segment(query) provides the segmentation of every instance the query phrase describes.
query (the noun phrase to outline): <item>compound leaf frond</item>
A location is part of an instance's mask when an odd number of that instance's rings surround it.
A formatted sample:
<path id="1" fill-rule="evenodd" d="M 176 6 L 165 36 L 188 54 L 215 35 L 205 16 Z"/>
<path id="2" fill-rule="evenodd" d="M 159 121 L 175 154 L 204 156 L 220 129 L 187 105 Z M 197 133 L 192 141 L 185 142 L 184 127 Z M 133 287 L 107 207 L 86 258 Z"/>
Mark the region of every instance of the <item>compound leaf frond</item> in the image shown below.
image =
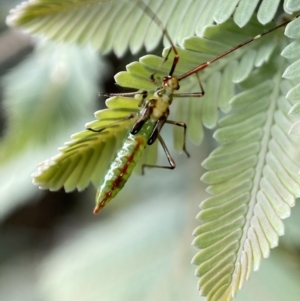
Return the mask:
<path id="1" fill-rule="evenodd" d="M 162 36 L 162 32 L 152 21 L 151 16 L 147 16 L 137 4 L 138 0 L 125 0 L 121 1 L 111 0 L 78 0 L 74 1 L 64 0 L 31 0 L 21 4 L 11 11 L 7 19 L 8 25 L 20 27 L 31 33 L 42 35 L 56 41 L 72 42 L 83 45 L 90 44 L 93 48 L 105 53 L 113 50 L 118 56 L 122 56 L 128 48 L 134 53 L 138 52 L 144 44 L 148 51 L 153 50 L 158 44 Z M 257 1 L 250 1 L 239 0 L 233 1 L 229 0 L 223 1 L 218 0 L 210 1 L 180 1 L 166 0 L 162 2 L 143 0 L 164 23 L 167 27 L 173 40 L 181 46 L 183 39 L 195 33 L 202 37 L 204 27 L 215 22 L 222 23 L 228 20 L 233 14 L 235 22 L 241 27 L 248 23 L 257 5 Z M 264 0 L 259 4 L 258 19 L 263 24 L 270 22 L 274 17 L 279 1 L 270 1 Z"/>
<path id="2" fill-rule="evenodd" d="M 91 181 L 95 186 L 99 184 L 109 164 L 112 160 L 116 151 L 120 146 L 124 138 L 135 120 L 134 118 L 117 123 L 120 118 L 124 118 L 133 112 L 137 111 L 138 104 L 138 100 L 131 98 L 131 108 L 128 110 L 128 98 L 116 97 L 108 99 L 107 104 L 110 108 L 95 112 L 96 120 L 85 125 L 86 127 L 101 132 L 95 132 L 91 130 L 86 130 L 72 135 L 72 140 L 59 149 L 59 154 L 41 163 L 40 164 L 37 171 L 33 174 L 33 183 L 37 185 L 42 189 L 59 190 L 62 186 L 67 191 L 71 191 L 77 188 L 79 191 L 85 189 Z M 118 104 L 124 109 L 114 108 Z"/>

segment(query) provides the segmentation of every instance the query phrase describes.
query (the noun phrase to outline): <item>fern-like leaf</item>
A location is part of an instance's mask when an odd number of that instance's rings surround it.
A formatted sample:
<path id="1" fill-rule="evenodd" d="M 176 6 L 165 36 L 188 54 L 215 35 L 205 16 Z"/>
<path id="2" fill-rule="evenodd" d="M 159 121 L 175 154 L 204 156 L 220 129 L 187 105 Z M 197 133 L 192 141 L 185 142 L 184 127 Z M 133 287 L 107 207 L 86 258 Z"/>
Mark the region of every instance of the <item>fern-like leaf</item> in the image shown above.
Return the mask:
<path id="1" fill-rule="evenodd" d="M 97 120 L 86 124 L 86 127 L 101 132 L 95 132 L 90 130 L 86 130 L 72 135 L 72 141 L 65 143 L 64 147 L 59 148 L 59 154 L 39 164 L 38 170 L 32 175 L 34 184 L 38 185 L 42 189 L 48 189 L 55 191 L 63 187 L 68 192 L 77 189 L 80 191 L 86 188 L 91 181 L 97 187 L 105 174 L 108 166 L 113 159 L 117 150 L 119 149 L 123 141 L 136 118 L 123 121 L 119 123 L 118 120 L 127 116 L 131 113 L 138 111 L 138 105 L 140 100 L 132 98 L 118 96 L 110 98 L 106 102 L 108 109 L 100 110 L 95 113 Z M 146 162 L 150 164 L 156 161 L 156 147 L 145 153 L 141 161 L 139 170 L 141 170 L 141 164 Z"/>
<path id="2" fill-rule="evenodd" d="M 113 50 L 118 56 L 122 56 L 128 48 L 135 54 L 144 44 L 148 51 L 154 49 L 158 44 L 162 35 L 161 30 L 153 24 L 151 17 L 145 15 L 141 8 L 136 5 L 137 0 L 118 1 L 114 0 L 79 0 L 75 1 L 63 0 L 32 0 L 23 3 L 12 10 L 7 19 L 8 25 L 21 27 L 31 33 L 40 34 L 54 40 L 73 42 L 80 44 L 89 44 L 103 53 Z M 234 13 L 234 21 L 241 26 L 247 24 L 257 4 L 254 0 L 249 5 L 249 1 L 239 0 L 232 2 L 231 0 L 195 1 L 190 0 L 186 1 L 172 0 L 159 1 L 143 0 L 167 26 L 170 33 L 175 42 L 182 46 L 182 42 L 184 38 L 193 34 L 202 35 L 203 29 L 206 25 L 212 24 L 214 20 L 219 23 L 224 22 Z M 264 24 L 272 20 L 279 2 L 263 0 L 260 6 L 258 16 L 259 21 Z M 236 4 L 239 8 L 234 12 Z"/>
<path id="3" fill-rule="evenodd" d="M 200 278 L 198 286 L 201 294 L 207 296 L 207 300 L 215 301 L 232 300 L 237 291 L 249 277 L 252 270 L 257 270 L 262 259 L 269 256 L 270 249 L 278 246 L 278 237 L 284 234 L 284 228 L 282 220 L 290 215 L 291 207 L 295 206 L 295 199 L 300 196 L 300 163 L 297 157 L 299 144 L 298 140 L 289 135 L 290 128 L 296 120 L 291 114 L 298 106 L 298 100 L 290 96 L 298 88 L 292 88 L 296 83 L 292 81 L 297 77 L 297 62 L 292 63 L 286 70 L 288 64 L 279 54 L 287 41 L 276 41 L 277 47 L 270 58 L 268 63 L 250 73 L 247 79 L 239 84 L 243 90 L 229 101 L 232 107 L 232 112 L 220 120 L 214 137 L 221 144 L 202 164 L 208 171 L 202 176 L 202 181 L 210 185 L 207 190 L 212 196 L 201 203 L 201 210 L 197 217 L 201 221 L 201 225 L 194 231 L 195 238 L 193 244 L 201 250 L 192 260 L 198 267 L 195 274 Z M 296 29 L 300 21 L 296 20 L 287 27 L 287 33 Z M 296 42 L 282 53 L 292 53 Z M 282 73 L 291 80 L 282 80 Z M 268 79 L 262 82 L 262 78 Z"/>

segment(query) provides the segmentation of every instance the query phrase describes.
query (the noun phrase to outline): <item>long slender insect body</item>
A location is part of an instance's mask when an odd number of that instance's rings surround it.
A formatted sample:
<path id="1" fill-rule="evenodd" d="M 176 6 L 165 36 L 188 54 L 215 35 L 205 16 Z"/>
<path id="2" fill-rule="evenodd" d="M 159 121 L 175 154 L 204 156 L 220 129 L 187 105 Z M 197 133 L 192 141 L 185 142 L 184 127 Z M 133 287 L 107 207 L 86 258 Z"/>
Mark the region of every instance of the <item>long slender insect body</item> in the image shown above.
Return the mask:
<path id="1" fill-rule="evenodd" d="M 173 99 L 173 91 L 179 88 L 177 77 L 165 77 L 163 80 L 163 85 L 159 87 L 151 99 L 147 101 L 145 105 L 139 113 L 139 116 L 127 138 L 123 142 L 122 148 L 117 153 L 115 158 L 110 165 L 105 177 L 96 194 L 96 205 L 93 213 L 96 214 L 110 202 L 124 186 L 130 176 L 133 169 L 142 155 L 143 151 L 147 144 L 150 145 L 154 143 L 157 138 L 162 127 L 169 115 L 169 107 Z"/>
<path id="2" fill-rule="evenodd" d="M 152 130 L 154 124 L 150 124 L 152 122 L 148 121 L 146 122 L 151 125 L 143 127 L 139 133 L 135 135 L 130 134 L 123 142 L 122 148 L 118 151 L 115 158 L 112 162 L 106 175 L 96 194 L 96 206 L 94 210 L 94 214 L 96 214 L 112 200 L 123 187 L 130 176 L 133 169 L 140 158 L 147 143 L 147 138 Z"/>

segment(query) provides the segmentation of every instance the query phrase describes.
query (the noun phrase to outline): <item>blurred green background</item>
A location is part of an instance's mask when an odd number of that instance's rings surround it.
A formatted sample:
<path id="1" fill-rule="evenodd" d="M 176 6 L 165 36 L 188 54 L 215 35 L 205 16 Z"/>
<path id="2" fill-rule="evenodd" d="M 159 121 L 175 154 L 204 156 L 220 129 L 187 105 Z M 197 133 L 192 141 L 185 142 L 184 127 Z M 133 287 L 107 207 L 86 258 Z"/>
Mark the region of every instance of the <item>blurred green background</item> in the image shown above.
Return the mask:
<path id="1" fill-rule="evenodd" d="M 0 181 L 0 300 L 11 301 L 23 300 L 38 301 L 98 300 L 105 301 L 135 301 L 202 300 L 196 289 L 197 279 L 194 275 L 194 267 L 189 263 L 197 250 L 191 246 L 193 229 L 198 225 L 195 217 L 199 210 L 198 205 L 206 197 L 205 188 L 199 179 L 203 172 L 200 164 L 212 148 L 213 142 L 207 138 L 199 148 L 188 143 L 188 149 L 191 154 L 191 159 L 173 152 L 178 167 L 173 171 L 165 170 L 149 170 L 144 177 L 133 175 L 124 189 L 112 203 L 96 217 L 92 215 L 94 200 L 94 189 L 66 194 L 62 191 L 52 193 L 38 190 L 31 182 L 30 174 L 35 170 L 37 163 L 55 154 L 58 147 L 68 140 L 71 134 L 84 129 L 84 123 L 93 119 L 93 112 L 104 107 L 104 100 L 97 97 L 98 91 L 113 91 L 113 74 L 124 69 L 126 64 L 142 55 L 143 51 L 134 57 L 129 53 L 119 62 L 112 54 L 103 58 L 86 48 L 40 41 L 21 32 L 7 28 L 4 22 L 8 11 L 21 1 L 1 0 L 0 5 Z M 260 271 L 254 274 L 235 300 L 249 301 L 300 301 L 300 205 L 293 209 L 291 218 L 286 221 L 286 235 L 281 239 L 280 247 L 271 252 L 271 257 L 263 261 Z M 162 136 L 171 137 L 170 129 L 166 129 Z M 159 161 L 164 162 L 164 156 L 161 152 Z M 168 145 L 172 145 L 171 138 L 166 138 Z"/>

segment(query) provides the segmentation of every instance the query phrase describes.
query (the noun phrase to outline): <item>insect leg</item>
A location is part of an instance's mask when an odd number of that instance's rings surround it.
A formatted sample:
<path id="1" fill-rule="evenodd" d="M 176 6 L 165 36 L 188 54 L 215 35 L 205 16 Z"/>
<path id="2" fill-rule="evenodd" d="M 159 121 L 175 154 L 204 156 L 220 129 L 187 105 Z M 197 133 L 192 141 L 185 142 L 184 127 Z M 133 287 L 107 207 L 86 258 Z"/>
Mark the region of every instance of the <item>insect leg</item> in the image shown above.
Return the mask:
<path id="1" fill-rule="evenodd" d="M 131 96 L 142 95 L 142 98 L 138 106 L 141 107 L 144 105 L 145 99 L 146 99 L 148 95 L 148 91 L 142 90 L 137 90 L 139 91 L 130 92 L 112 93 L 108 93 L 104 92 L 104 93 L 101 92 L 97 95 L 106 97 L 119 96 L 126 96 L 124 97 Z"/>
<path id="2" fill-rule="evenodd" d="M 124 121 L 134 118 L 137 115 L 134 113 L 132 113 L 127 116 L 123 118 L 121 118 L 112 123 L 108 125 L 98 129 L 88 128 L 86 129 L 93 132 L 98 132 L 98 133 L 103 131 L 109 128 L 113 127 L 118 124 Z"/>
<path id="3" fill-rule="evenodd" d="M 179 60 L 179 55 L 175 46 L 166 28 L 162 22 L 148 6 L 142 1 L 137 1 L 139 2 L 136 2 L 143 10 L 161 29 L 163 33 L 168 40 L 171 45 L 171 48 L 166 58 L 163 62 L 163 63 L 166 61 L 171 49 L 173 50 L 174 54 L 173 62 L 168 76 L 171 77 L 173 74 L 175 70 L 177 64 Z M 154 76 L 158 69 L 157 69 L 154 74 L 150 76 L 150 81 Z M 152 81 L 155 83 L 154 77 Z"/>
<path id="4" fill-rule="evenodd" d="M 114 96 L 134 96 L 140 94 L 141 94 L 143 98 L 146 98 L 148 94 L 148 92 L 144 90 L 137 90 L 139 91 L 127 92 L 113 93 L 99 92 L 98 95 L 99 96 L 109 97 Z"/>
<path id="5" fill-rule="evenodd" d="M 142 174 L 144 174 L 144 171 L 145 167 L 160 168 L 166 169 L 170 169 L 173 170 L 176 166 L 176 164 L 169 151 L 164 141 L 161 136 L 162 135 L 158 135 L 158 139 L 166 155 L 169 162 L 170 166 L 153 165 L 149 164 L 143 164 L 142 167 Z"/>
<path id="6" fill-rule="evenodd" d="M 156 69 L 150 76 L 149 78 L 151 82 L 153 82 L 157 87 L 158 85 L 158 84 L 155 79 L 154 77 L 156 74 L 161 68 L 168 59 L 170 53 L 172 49 L 172 47 L 171 47 L 168 52 L 166 56 L 160 64 Z"/>
<path id="7" fill-rule="evenodd" d="M 184 98 L 185 97 L 203 97 L 204 95 L 204 93 L 202 92 L 192 92 L 190 93 L 177 93 L 175 94 L 174 92 L 173 96 L 178 98 L 180 97 Z"/>
<path id="8" fill-rule="evenodd" d="M 148 145 L 150 145 L 154 143 L 156 139 L 160 137 L 160 135 L 159 134 L 161 129 L 165 123 L 171 124 L 176 126 L 183 127 L 184 131 L 183 135 L 184 139 L 183 143 L 182 150 L 186 153 L 187 157 L 191 157 L 190 156 L 186 149 L 186 133 L 187 127 L 185 123 L 183 122 L 179 122 L 165 119 L 168 117 L 166 116 L 162 116 L 157 122 L 148 140 Z"/>
<path id="9" fill-rule="evenodd" d="M 202 84 L 198 73 L 195 73 L 196 76 L 200 87 L 200 92 L 183 93 L 174 94 L 174 97 L 203 97 L 205 94 L 205 92 Z"/>
<path id="10" fill-rule="evenodd" d="M 184 130 L 183 135 L 183 143 L 182 150 L 183 150 L 189 159 L 190 156 L 187 150 L 186 149 L 186 135 L 187 127 L 185 123 L 184 122 L 180 122 L 169 120 L 167 120 L 166 123 L 181 127 L 183 127 Z"/>

